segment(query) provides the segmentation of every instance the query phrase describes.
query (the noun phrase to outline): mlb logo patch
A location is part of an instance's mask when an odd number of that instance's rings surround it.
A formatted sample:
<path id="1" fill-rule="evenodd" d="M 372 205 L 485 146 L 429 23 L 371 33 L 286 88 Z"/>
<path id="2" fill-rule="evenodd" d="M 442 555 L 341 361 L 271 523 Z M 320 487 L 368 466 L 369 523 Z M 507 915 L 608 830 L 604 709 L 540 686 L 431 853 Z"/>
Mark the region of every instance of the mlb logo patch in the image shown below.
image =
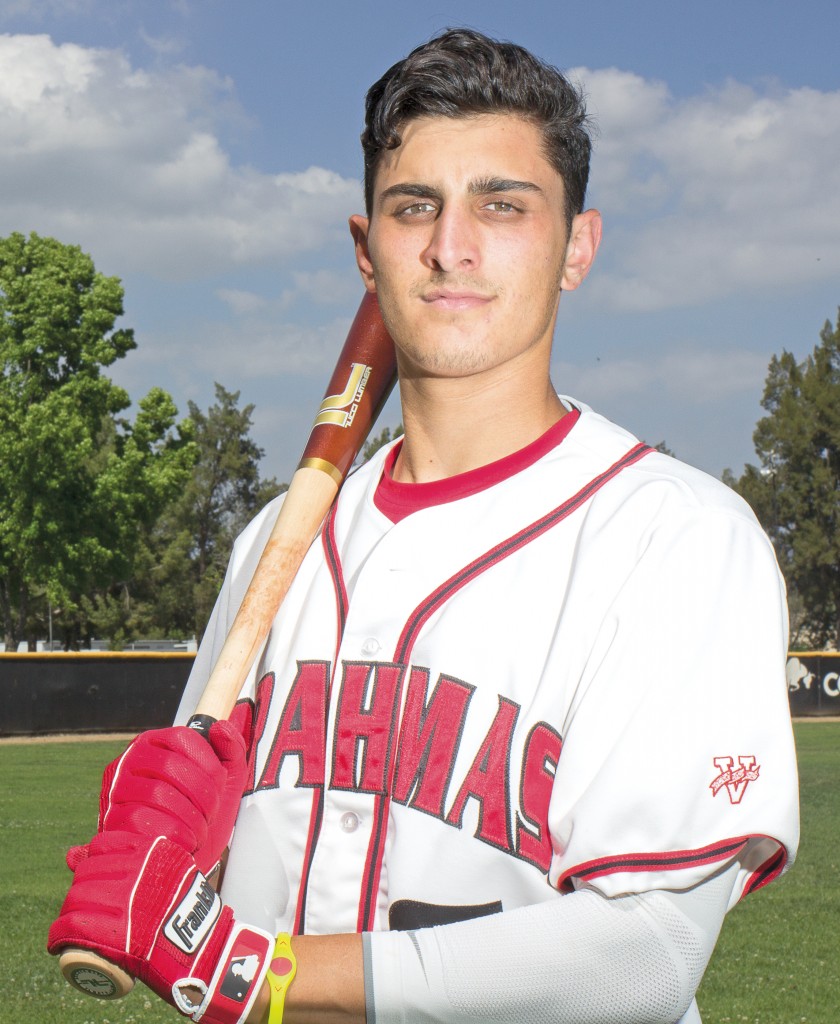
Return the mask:
<path id="1" fill-rule="evenodd" d="M 234 956 L 228 963 L 220 988 L 221 994 L 237 1002 L 244 1002 L 247 996 L 260 965 L 260 958 L 256 953 L 244 956 Z"/>

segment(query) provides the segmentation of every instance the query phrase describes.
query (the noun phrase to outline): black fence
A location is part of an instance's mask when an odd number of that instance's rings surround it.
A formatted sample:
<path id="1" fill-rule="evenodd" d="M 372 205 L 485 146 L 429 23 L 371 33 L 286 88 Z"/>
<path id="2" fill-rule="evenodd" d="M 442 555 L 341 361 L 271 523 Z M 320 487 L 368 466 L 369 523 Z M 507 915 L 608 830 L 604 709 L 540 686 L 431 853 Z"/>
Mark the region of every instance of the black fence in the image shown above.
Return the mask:
<path id="1" fill-rule="evenodd" d="M 0 654 L 0 736 L 71 733 L 135 732 L 171 724 L 194 659 L 193 653 L 83 652 L 65 653 Z"/>
<path id="2" fill-rule="evenodd" d="M 136 732 L 171 724 L 194 659 L 193 653 L 129 652 L 0 654 L 0 736 L 111 732 Z M 840 716 L 840 652 L 791 652 L 787 662 L 787 678 L 791 712 L 796 717 Z"/>
<path id="3" fill-rule="evenodd" d="M 794 716 L 840 716 L 840 652 L 790 652 L 787 663 L 787 676 L 789 699 L 791 711 Z"/>

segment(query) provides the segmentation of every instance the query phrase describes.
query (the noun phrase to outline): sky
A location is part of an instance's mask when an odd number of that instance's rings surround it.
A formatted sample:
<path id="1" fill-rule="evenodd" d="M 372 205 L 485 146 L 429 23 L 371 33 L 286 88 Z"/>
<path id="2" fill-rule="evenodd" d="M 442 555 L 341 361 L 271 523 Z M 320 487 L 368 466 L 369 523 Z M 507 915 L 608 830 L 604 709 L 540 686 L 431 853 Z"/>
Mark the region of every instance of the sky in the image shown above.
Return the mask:
<path id="1" fill-rule="evenodd" d="M 552 365 L 554 386 L 713 475 L 756 461 L 752 440 L 769 360 L 784 349 L 803 359 L 814 347 L 826 318 L 835 323 L 840 303 L 840 19 L 835 0 L 730 0 L 561 3 L 557 0 L 409 2 L 246 0 L 0 0 L 0 234 L 37 232 L 84 248 L 100 271 L 123 281 L 126 313 L 117 326 L 133 328 L 138 348 L 108 372 L 137 402 L 153 385 L 168 389 L 184 416 L 190 400 L 206 411 L 218 382 L 255 408 L 253 435 L 264 450 L 263 475 L 290 479 L 362 292 L 347 225 L 348 215 L 362 211 L 360 134 L 365 90 L 395 61 L 446 26 L 468 26 L 523 44 L 583 86 L 597 130 L 588 202 L 604 215 L 604 240 L 594 268 L 582 288 L 562 298 Z M 401 415 L 393 398 L 379 423 L 394 427 Z"/>

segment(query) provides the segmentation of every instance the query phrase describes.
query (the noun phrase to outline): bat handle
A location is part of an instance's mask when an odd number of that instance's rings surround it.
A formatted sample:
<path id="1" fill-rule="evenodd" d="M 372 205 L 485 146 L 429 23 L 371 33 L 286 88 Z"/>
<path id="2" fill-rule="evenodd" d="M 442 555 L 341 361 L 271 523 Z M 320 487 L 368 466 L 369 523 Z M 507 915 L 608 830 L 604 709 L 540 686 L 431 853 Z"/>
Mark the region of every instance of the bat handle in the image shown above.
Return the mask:
<path id="1" fill-rule="evenodd" d="M 127 972 L 91 951 L 81 948 L 66 947 L 59 957 L 59 967 L 66 980 L 77 989 L 85 994 L 104 999 L 118 999 L 128 994 L 134 986 L 134 980 Z"/>
<path id="2" fill-rule="evenodd" d="M 212 726 L 219 720 L 211 715 L 196 713 L 187 721 L 187 727 L 203 736 L 205 739 L 209 739 L 209 732 Z"/>

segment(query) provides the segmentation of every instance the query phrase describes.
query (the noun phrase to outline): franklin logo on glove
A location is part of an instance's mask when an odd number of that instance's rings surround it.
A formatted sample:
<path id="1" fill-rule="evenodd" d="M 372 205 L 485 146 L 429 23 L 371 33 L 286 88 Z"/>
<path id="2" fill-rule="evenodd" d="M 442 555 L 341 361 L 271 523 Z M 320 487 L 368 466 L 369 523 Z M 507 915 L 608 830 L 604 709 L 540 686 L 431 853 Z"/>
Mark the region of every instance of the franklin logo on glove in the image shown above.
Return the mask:
<path id="1" fill-rule="evenodd" d="M 201 873 L 197 873 L 192 886 L 164 927 L 164 933 L 171 942 L 186 953 L 191 954 L 199 947 L 217 919 L 222 907 L 222 901 Z"/>

